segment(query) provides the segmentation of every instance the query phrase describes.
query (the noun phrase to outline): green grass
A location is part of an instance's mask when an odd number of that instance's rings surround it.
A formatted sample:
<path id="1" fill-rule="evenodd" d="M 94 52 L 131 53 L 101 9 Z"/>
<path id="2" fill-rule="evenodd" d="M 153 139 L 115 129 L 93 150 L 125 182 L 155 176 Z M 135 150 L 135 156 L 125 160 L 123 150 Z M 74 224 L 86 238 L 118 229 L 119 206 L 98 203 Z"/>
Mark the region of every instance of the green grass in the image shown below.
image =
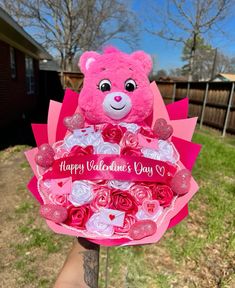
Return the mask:
<path id="1" fill-rule="evenodd" d="M 195 134 L 193 141 L 197 143 L 201 143 L 203 147 L 193 171 L 193 176 L 200 185 L 200 189 L 189 204 L 190 215 L 187 219 L 168 231 L 162 240 L 157 244 L 167 255 L 170 254 L 172 265 L 180 264 L 181 265 L 187 261 L 199 261 L 202 254 L 208 247 L 215 244 L 220 245 L 221 252 L 225 258 L 227 254 L 235 249 L 235 237 L 234 232 L 235 223 L 234 219 L 235 211 L 235 152 L 234 139 L 223 139 L 217 135 L 211 134 L 207 134 L 203 132 Z M 110 248 L 110 260 L 109 281 L 113 287 L 170 287 L 170 283 L 176 279 L 176 275 L 158 271 L 154 264 L 147 260 L 146 253 L 153 253 L 158 251 L 153 244 L 149 246 L 143 246 L 141 250 L 136 250 L 132 247 L 120 248 Z M 227 287 L 228 280 L 224 280 L 221 287 Z M 104 287 L 102 280 L 100 287 Z M 126 273 L 126 277 L 120 276 Z M 103 249 L 103 258 L 105 253 Z M 155 257 L 159 257 L 156 253 Z"/>

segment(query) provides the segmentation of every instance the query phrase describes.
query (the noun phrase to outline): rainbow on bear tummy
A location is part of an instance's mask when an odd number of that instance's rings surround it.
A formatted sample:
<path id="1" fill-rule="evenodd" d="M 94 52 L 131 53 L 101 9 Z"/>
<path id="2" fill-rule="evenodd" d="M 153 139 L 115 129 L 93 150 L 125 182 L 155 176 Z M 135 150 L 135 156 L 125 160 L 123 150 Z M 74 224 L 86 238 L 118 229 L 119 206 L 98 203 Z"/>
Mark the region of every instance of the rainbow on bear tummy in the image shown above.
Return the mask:
<path id="1" fill-rule="evenodd" d="M 81 55 L 79 63 L 80 68 L 84 76 L 83 88 L 79 97 L 79 105 L 83 112 L 87 122 L 91 124 L 110 123 L 128 122 L 142 124 L 146 118 L 151 115 L 153 107 L 153 97 L 148 76 L 152 68 L 152 61 L 149 55 L 142 51 L 137 51 L 131 54 L 124 53 L 113 47 L 107 47 L 101 55 L 94 51 L 86 52 Z"/>

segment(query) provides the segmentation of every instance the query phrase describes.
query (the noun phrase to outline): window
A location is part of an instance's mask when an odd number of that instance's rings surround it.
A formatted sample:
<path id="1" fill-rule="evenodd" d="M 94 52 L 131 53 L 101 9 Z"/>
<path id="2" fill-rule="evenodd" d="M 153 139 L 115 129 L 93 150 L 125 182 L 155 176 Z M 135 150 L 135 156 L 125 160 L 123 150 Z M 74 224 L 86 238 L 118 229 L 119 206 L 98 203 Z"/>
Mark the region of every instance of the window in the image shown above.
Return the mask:
<path id="1" fill-rule="evenodd" d="M 33 58 L 26 56 L 25 59 L 26 76 L 26 82 L 27 94 L 33 94 L 35 91 L 35 80 L 34 73 Z"/>
<path id="2" fill-rule="evenodd" d="M 12 47 L 10 47 L 10 63 L 11 77 L 12 79 L 16 79 L 16 64 L 15 49 Z"/>

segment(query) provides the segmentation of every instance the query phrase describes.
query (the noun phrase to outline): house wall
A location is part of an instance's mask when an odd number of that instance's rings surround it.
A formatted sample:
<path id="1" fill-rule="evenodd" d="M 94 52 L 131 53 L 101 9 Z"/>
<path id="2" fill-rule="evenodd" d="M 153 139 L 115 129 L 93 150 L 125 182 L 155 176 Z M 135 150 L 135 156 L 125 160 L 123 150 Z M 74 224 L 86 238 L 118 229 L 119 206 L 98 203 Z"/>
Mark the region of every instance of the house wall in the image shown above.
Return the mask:
<path id="1" fill-rule="evenodd" d="M 5 129 L 13 125 L 20 126 L 21 122 L 26 120 L 22 118 L 30 118 L 34 111 L 37 106 L 38 98 L 38 88 L 39 68 L 39 64 L 38 60 L 34 59 L 34 64 L 35 82 L 36 86 L 35 93 L 28 95 L 26 91 L 25 60 L 25 54 L 15 48 L 16 68 L 16 78 L 14 79 L 11 78 L 10 60 L 10 46 L 6 43 L 0 40 L 0 128 Z"/>

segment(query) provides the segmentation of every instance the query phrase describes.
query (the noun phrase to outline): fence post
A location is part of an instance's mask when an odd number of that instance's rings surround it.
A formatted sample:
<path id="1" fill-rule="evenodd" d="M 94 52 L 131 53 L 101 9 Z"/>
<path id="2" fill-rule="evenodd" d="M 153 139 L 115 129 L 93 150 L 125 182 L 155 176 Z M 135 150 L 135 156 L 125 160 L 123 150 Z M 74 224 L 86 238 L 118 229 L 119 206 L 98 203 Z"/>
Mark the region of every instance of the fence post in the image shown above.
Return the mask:
<path id="1" fill-rule="evenodd" d="M 190 94 L 189 96 L 190 88 L 190 82 L 188 82 L 187 85 L 187 92 L 186 97 L 189 98 Z"/>
<path id="2" fill-rule="evenodd" d="M 199 127 L 201 130 L 203 123 L 205 111 L 207 100 L 208 92 L 209 88 L 209 84 L 207 81 L 206 85 L 206 89 L 204 97 L 202 110 L 200 120 L 200 125 Z"/>
<path id="3" fill-rule="evenodd" d="M 223 130 L 222 137 L 224 137 L 226 133 L 228 122 L 230 110 L 232 103 L 233 96 L 234 92 L 234 88 L 235 82 L 233 82 L 232 85 L 230 94 L 229 99 L 228 105 L 225 118 Z"/>
<path id="4" fill-rule="evenodd" d="M 172 102 L 176 101 L 175 100 L 176 88 L 176 83 L 175 81 L 173 88 Z"/>

